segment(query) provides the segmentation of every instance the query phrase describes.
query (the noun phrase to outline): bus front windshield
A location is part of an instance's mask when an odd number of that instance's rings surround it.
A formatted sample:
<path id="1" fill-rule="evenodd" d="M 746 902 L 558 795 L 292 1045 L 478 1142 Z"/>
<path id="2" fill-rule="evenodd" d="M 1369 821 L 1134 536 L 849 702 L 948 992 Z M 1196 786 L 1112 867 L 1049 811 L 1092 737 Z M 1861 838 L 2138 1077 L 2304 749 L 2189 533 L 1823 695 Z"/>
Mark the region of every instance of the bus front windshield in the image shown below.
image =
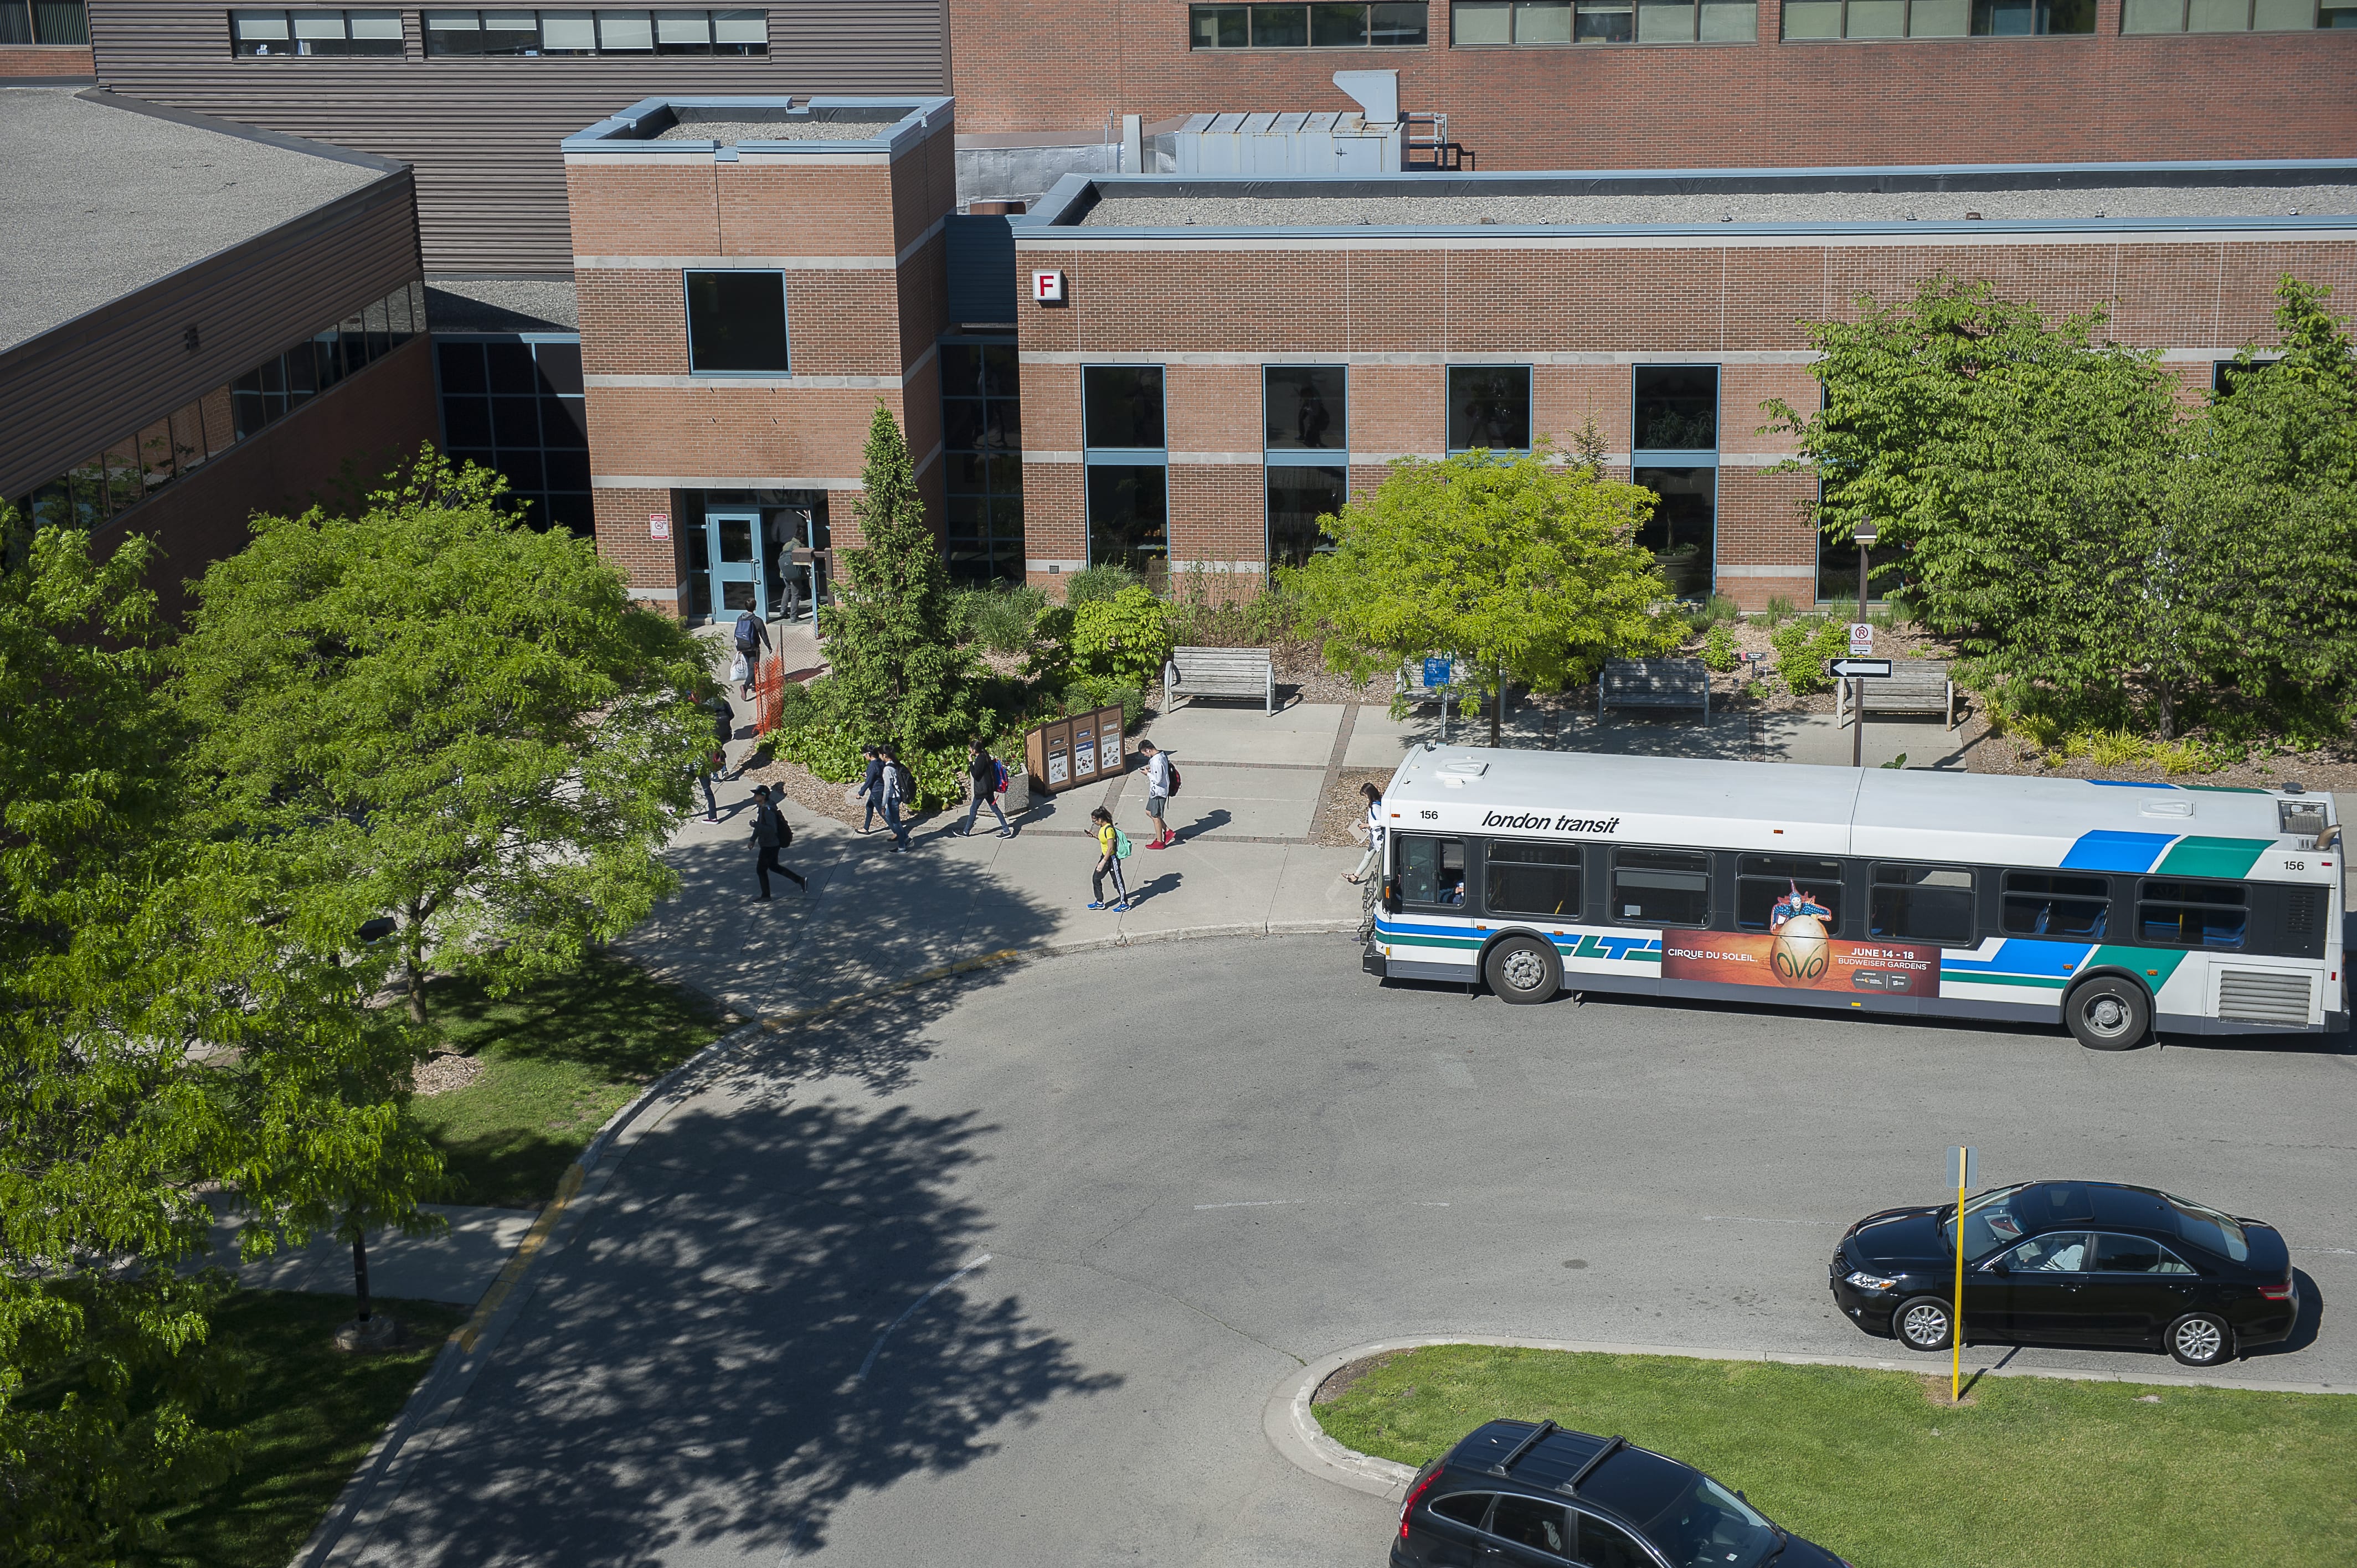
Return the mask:
<path id="1" fill-rule="evenodd" d="M 2011 1208 L 2008 1201 L 2029 1185 L 2025 1183 L 1994 1189 L 1969 1198 L 1964 1205 L 1964 1244 L 1961 1254 L 1967 1260 L 1976 1259 L 1996 1249 L 2019 1240 L 2028 1229 Z M 1943 1228 L 1951 1249 L 1956 1247 L 1957 1223 L 1952 1211 Z"/>

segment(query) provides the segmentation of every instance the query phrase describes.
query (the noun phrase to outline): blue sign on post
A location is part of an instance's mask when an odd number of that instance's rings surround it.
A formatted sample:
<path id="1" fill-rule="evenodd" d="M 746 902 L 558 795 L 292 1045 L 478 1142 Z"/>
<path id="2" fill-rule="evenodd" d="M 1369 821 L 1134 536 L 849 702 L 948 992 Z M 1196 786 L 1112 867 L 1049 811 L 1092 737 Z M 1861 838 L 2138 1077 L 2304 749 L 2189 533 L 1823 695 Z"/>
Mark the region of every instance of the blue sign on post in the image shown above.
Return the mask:
<path id="1" fill-rule="evenodd" d="M 1447 686 L 1451 683 L 1453 669 L 1453 660 L 1447 657 L 1428 657 L 1424 661 L 1424 682 L 1428 689 Z"/>

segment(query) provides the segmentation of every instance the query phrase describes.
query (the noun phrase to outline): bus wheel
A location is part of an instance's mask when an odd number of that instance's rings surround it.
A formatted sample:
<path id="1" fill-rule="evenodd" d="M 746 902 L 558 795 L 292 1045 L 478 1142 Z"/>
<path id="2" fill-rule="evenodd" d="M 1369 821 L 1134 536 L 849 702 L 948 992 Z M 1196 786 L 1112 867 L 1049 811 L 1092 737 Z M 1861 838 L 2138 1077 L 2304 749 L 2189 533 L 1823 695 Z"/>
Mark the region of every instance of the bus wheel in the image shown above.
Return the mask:
<path id="1" fill-rule="evenodd" d="M 2116 976 L 2099 976 L 2072 988 L 2063 1004 L 2064 1018 L 2072 1033 L 2084 1047 L 2101 1050 L 2126 1050 L 2142 1044 L 2151 1024 L 2151 1004 L 2141 985 Z"/>
<path id="2" fill-rule="evenodd" d="M 1491 989 L 1506 1003 L 1520 1004 L 1540 1004 L 1550 1000 L 1562 986 L 1559 959 L 1551 945 L 1527 937 L 1508 937 L 1491 948 L 1485 964 L 1485 975 Z"/>

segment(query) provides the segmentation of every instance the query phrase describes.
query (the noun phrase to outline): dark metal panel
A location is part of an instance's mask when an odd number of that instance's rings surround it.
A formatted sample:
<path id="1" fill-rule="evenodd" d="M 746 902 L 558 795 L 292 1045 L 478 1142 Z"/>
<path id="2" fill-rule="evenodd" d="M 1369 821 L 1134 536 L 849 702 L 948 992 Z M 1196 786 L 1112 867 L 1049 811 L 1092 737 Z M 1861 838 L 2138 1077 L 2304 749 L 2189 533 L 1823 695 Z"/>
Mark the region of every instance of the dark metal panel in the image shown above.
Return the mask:
<path id="1" fill-rule="evenodd" d="M 512 274 L 568 272 L 572 257 L 559 141 L 640 98 L 666 93 L 744 94 L 946 91 L 946 32 L 944 0 L 802 0 L 770 10 L 770 55 L 765 59 L 426 59 L 417 8 L 404 8 L 407 58 L 238 59 L 231 54 L 227 4 L 186 0 L 89 0 L 92 45 L 101 83 L 118 92 L 399 159 L 414 166 L 425 263 L 436 273 Z"/>
<path id="2" fill-rule="evenodd" d="M 397 170 L 327 206 L 200 262 L 0 355 L 0 424 L 8 434 L 0 459 L 0 497 L 19 494 L 210 390 L 221 386 L 307 336 L 332 326 L 419 275 L 413 182 L 407 170 Z M 199 347 L 191 353 L 185 334 L 196 327 Z"/>
<path id="3" fill-rule="evenodd" d="M 1017 320 L 1020 301 L 1013 230 L 1006 217 L 989 215 L 950 215 L 944 219 L 949 320 L 955 324 L 1011 323 Z"/>

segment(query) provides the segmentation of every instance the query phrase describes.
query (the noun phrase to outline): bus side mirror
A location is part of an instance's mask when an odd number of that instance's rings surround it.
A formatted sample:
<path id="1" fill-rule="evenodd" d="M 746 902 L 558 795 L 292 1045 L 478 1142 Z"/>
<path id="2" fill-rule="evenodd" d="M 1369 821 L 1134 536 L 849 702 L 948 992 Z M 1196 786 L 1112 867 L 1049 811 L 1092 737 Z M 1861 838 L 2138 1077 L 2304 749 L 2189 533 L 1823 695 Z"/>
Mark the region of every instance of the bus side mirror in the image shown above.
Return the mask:
<path id="1" fill-rule="evenodd" d="M 1402 910 L 1404 903 L 1398 876 L 1386 878 L 1383 887 L 1382 903 L 1386 911 L 1396 914 Z"/>

